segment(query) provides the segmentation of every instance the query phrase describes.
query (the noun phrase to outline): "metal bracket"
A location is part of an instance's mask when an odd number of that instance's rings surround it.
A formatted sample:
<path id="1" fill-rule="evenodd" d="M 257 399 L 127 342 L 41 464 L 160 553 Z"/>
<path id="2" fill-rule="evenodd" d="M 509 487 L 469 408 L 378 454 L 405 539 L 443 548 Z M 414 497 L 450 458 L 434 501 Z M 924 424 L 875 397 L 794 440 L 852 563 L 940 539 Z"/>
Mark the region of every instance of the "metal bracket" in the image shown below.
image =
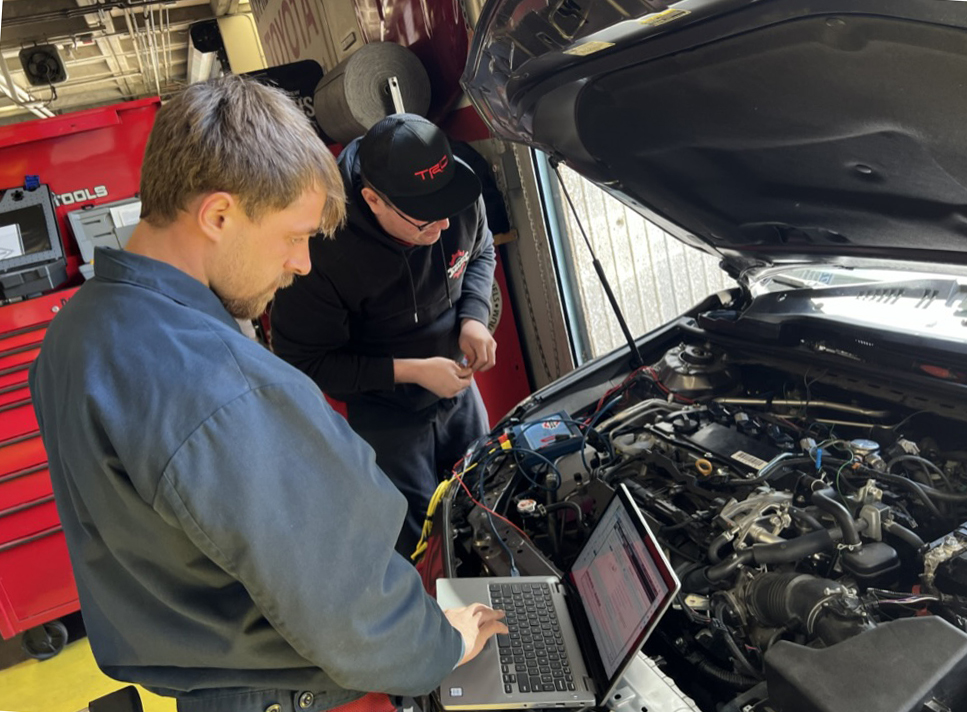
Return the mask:
<path id="1" fill-rule="evenodd" d="M 639 652 L 626 671 L 610 697 L 604 702 L 604 706 L 614 712 L 638 712 L 643 709 L 652 710 L 666 710 L 678 712 L 701 712 L 696 703 L 679 689 L 671 678 L 662 673 L 653 659 Z"/>
<path id="2" fill-rule="evenodd" d="M 391 97 L 394 109 L 394 113 L 405 113 L 405 109 L 400 89 L 398 78 L 395 76 L 390 76 L 387 81 L 390 95 Z"/>

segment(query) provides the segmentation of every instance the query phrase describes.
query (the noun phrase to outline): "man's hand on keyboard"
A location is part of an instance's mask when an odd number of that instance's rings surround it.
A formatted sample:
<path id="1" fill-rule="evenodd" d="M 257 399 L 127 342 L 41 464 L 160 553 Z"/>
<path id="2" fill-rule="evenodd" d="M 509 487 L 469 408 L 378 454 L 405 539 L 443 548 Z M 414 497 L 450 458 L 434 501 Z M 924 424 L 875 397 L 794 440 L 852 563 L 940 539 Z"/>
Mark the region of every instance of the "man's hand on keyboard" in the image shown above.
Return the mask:
<path id="1" fill-rule="evenodd" d="M 504 612 L 500 610 L 495 610 L 483 604 L 476 603 L 466 607 L 444 610 L 445 615 L 452 626 L 459 631 L 463 638 L 465 646 L 465 651 L 459 665 L 466 663 L 478 655 L 488 640 L 496 634 L 508 634 L 508 629 L 503 622 Z"/>

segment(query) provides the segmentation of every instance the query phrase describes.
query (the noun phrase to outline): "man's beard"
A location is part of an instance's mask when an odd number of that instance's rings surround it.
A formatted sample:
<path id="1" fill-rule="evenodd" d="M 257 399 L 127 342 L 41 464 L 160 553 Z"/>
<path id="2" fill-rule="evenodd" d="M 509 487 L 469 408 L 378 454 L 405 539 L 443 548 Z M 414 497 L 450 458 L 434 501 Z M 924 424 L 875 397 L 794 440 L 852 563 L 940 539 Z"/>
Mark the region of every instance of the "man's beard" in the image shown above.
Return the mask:
<path id="1" fill-rule="evenodd" d="M 218 295 L 224 306 L 231 316 L 237 319 L 253 320 L 262 315 L 278 290 L 290 286 L 293 282 L 296 275 L 291 272 L 282 276 L 274 287 L 267 292 L 253 297 L 232 299 L 227 299 Z"/>

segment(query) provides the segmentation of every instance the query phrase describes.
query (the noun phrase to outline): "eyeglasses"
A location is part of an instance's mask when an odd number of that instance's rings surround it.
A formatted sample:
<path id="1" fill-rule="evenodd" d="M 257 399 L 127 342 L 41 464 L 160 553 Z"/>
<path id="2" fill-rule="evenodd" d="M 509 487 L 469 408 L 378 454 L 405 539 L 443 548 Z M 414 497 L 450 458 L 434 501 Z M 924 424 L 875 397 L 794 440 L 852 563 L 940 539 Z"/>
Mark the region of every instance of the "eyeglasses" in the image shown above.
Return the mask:
<path id="1" fill-rule="evenodd" d="M 385 203 L 389 206 L 391 210 L 397 214 L 402 219 L 420 232 L 423 232 L 431 226 L 440 221 L 439 219 L 429 221 L 422 223 L 417 223 L 413 221 L 396 208 L 394 204 L 383 197 Z"/>
<path id="2" fill-rule="evenodd" d="M 440 221 L 440 219 L 433 220 L 422 223 L 416 223 L 404 214 L 384 195 L 371 186 L 367 186 L 382 199 L 385 204 L 398 216 L 407 223 L 418 230 L 419 232 L 423 232 L 431 226 Z"/>

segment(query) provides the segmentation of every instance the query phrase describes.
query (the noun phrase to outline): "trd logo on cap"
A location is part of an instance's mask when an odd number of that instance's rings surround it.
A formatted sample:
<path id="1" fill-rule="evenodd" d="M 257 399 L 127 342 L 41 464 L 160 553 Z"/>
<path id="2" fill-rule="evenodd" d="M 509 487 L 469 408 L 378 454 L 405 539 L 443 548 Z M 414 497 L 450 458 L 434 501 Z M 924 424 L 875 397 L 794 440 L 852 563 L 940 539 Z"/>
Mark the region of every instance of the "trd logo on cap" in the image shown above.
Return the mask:
<path id="1" fill-rule="evenodd" d="M 448 156 L 444 155 L 437 163 L 428 168 L 414 173 L 414 175 L 425 181 L 428 175 L 431 180 L 435 179 L 436 175 L 441 174 L 446 166 L 448 165 Z"/>

